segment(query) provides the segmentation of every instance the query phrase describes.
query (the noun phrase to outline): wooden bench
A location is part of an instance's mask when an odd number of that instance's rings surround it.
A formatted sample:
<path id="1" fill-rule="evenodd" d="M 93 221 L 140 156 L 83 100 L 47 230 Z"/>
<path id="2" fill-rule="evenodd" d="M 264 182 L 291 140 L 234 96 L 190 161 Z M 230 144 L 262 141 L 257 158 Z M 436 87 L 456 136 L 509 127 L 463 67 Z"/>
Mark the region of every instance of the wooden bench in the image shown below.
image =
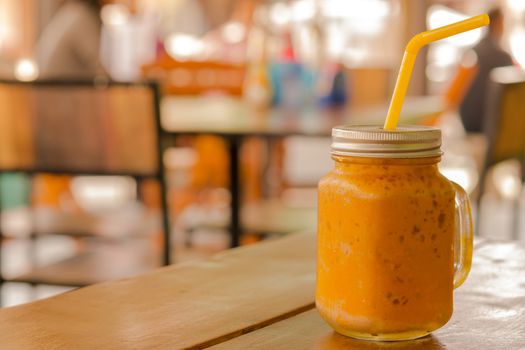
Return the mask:
<path id="1" fill-rule="evenodd" d="M 216 349 L 392 349 L 525 349 L 525 248 L 516 243 L 480 243 L 476 245 L 473 269 L 468 280 L 455 294 L 455 312 L 451 321 L 431 336 L 415 341 L 399 343 L 376 343 L 357 341 L 335 334 L 320 318 L 314 308 L 315 270 L 315 234 L 297 234 L 248 247 L 231 250 L 208 259 L 167 267 L 132 278 L 99 284 L 28 304 L 0 310 L 0 348 L 8 349 L 179 349 L 212 347 Z"/>

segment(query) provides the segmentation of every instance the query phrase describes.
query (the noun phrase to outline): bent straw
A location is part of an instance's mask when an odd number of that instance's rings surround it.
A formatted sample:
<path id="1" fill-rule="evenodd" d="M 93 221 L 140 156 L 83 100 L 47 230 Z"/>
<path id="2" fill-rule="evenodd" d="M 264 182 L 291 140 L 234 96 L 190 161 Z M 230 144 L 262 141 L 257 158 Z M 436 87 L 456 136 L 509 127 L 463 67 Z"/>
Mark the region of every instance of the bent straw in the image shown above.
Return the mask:
<path id="1" fill-rule="evenodd" d="M 413 37 L 409 42 L 406 47 L 390 105 L 384 126 L 384 130 L 394 130 L 397 125 L 410 79 L 417 54 L 422 47 L 432 42 L 439 40 L 464 32 L 490 24 L 490 20 L 488 14 L 482 14 L 468 19 L 428 31 L 422 32 Z"/>

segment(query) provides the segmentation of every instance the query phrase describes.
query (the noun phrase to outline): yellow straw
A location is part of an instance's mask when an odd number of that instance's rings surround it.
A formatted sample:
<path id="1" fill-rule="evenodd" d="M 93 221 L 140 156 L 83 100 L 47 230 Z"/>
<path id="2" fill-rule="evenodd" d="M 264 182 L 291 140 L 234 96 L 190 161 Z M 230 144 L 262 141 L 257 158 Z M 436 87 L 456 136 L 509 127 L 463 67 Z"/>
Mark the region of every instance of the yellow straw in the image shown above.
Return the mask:
<path id="1" fill-rule="evenodd" d="M 465 20 L 432 30 L 419 33 L 410 40 L 406 47 L 392 98 L 384 126 L 384 130 L 395 130 L 403 104 L 404 99 L 410 79 L 418 51 L 424 46 L 432 42 L 454 35 L 484 26 L 489 24 L 490 20 L 488 14 L 482 14 Z"/>

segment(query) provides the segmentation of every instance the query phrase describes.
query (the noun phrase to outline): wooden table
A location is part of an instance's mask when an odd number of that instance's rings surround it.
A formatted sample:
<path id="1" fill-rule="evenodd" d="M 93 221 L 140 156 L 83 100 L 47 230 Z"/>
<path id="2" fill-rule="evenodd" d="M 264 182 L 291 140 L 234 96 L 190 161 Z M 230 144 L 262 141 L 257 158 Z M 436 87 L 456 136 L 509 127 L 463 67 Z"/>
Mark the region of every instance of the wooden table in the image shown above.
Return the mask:
<path id="1" fill-rule="evenodd" d="M 314 308 L 315 268 L 315 236 L 311 234 L 298 234 L 254 246 L 235 249 L 209 259 L 167 267 L 133 278 L 91 286 L 44 300 L 0 310 L 0 349 L 164 349 L 200 348 L 227 349 L 428 349 L 437 350 L 525 349 L 525 248 L 515 243 L 480 243 L 476 245 L 473 269 L 467 282 L 455 292 L 455 315 L 447 325 L 430 336 L 415 341 L 395 343 L 377 343 L 357 341 L 335 334 L 320 318 Z"/>
<path id="2" fill-rule="evenodd" d="M 162 99 L 161 108 L 162 127 L 168 134 L 211 134 L 219 136 L 249 136 L 272 137 L 303 136 L 330 136 L 332 127 L 343 124 L 352 123 L 382 124 L 388 110 L 388 101 L 383 105 L 364 107 L 352 107 L 342 110 L 328 110 L 308 109 L 298 112 L 275 109 L 271 109 L 267 111 L 257 111 L 240 102 L 233 100 L 229 102 L 219 103 L 219 99 L 167 97 Z M 441 96 L 419 96 L 406 98 L 399 122 L 412 124 L 420 122 L 422 118 L 441 113 L 444 108 Z"/>
<path id="3" fill-rule="evenodd" d="M 330 137 L 332 128 L 337 125 L 353 123 L 378 124 L 383 122 L 388 109 L 388 103 L 375 107 L 359 108 L 353 108 L 335 111 L 308 109 L 299 113 L 281 110 L 271 110 L 263 112 L 258 112 L 241 103 L 230 100 L 211 98 L 193 98 L 165 97 L 161 105 L 161 118 L 165 146 L 174 145 L 176 138 L 182 135 L 214 135 L 222 138 L 227 142 L 230 160 L 229 164 L 231 201 L 231 219 L 230 230 L 232 247 L 238 247 L 242 231 L 240 216 L 241 201 L 240 156 L 241 145 L 246 137 L 261 137 L 267 139 L 283 138 L 291 136 L 316 137 Z M 441 96 L 420 96 L 406 98 L 400 119 L 401 123 L 415 124 L 427 117 L 435 116 L 443 111 L 444 107 Z"/>

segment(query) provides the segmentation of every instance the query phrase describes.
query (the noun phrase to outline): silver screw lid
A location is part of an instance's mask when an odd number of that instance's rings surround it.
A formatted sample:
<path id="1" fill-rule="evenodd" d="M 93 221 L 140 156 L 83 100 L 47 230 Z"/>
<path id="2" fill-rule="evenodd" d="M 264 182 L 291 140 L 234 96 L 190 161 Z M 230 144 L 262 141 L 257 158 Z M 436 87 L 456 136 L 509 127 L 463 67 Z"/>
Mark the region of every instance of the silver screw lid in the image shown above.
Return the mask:
<path id="1" fill-rule="evenodd" d="M 418 158 L 440 156 L 442 153 L 440 148 L 441 144 L 441 133 L 440 129 L 426 126 L 404 125 L 399 126 L 394 130 L 384 130 L 382 125 L 349 125 L 347 126 L 340 126 L 332 128 L 332 140 L 331 149 L 333 155 L 359 157 L 386 158 Z"/>

